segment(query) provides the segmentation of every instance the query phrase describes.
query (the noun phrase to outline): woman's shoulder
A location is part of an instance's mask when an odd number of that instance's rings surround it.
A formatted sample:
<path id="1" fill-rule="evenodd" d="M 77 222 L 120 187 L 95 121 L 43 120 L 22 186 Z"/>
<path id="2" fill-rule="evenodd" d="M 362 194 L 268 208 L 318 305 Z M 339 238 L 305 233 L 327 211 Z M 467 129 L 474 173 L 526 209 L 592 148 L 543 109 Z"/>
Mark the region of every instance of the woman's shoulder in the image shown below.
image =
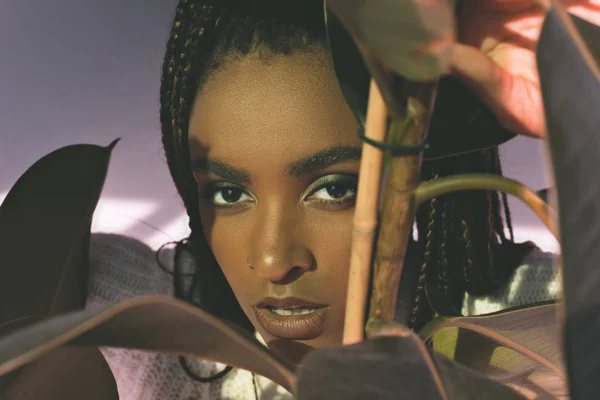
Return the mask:
<path id="1" fill-rule="evenodd" d="M 466 293 L 462 311 L 463 315 L 474 315 L 485 314 L 498 311 L 503 309 L 556 300 L 560 295 L 562 289 L 561 270 L 555 267 L 558 255 L 535 248 L 523 258 L 519 266 L 502 288 L 492 295 L 486 296 L 473 296 Z"/>
<path id="2" fill-rule="evenodd" d="M 158 294 L 172 295 L 173 278 L 169 271 L 173 271 L 174 253 L 173 249 L 166 249 L 158 253 L 140 240 L 117 234 L 93 233 L 90 240 L 89 257 L 88 303 L 104 305 L 110 304 L 141 295 Z"/>

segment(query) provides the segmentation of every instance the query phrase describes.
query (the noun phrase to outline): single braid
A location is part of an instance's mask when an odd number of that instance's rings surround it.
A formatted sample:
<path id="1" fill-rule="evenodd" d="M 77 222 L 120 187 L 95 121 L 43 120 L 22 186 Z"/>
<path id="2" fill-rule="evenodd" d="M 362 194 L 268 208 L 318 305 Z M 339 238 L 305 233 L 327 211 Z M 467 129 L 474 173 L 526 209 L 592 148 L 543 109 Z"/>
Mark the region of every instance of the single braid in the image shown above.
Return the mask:
<path id="1" fill-rule="evenodd" d="M 461 224 L 463 231 L 462 236 L 461 236 L 465 246 L 466 250 L 466 257 L 465 261 L 463 265 L 463 274 L 465 282 L 468 284 L 470 280 L 469 277 L 473 270 L 473 264 L 471 256 L 471 241 L 470 239 L 468 225 L 465 219 L 461 219 Z"/>
<path id="2" fill-rule="evenodd" d="M 499 238 L 501 243 L 506 243 L 508 239 L 504 230 L 504 226 L 501 209 L 500 196 L 498 192 L 488 192 L 491 197 L 491 210 L 497 210 L 497 212 L 490 212 L 493 217 L 493 226 L 491 226 L 492 230 Z M 497 153 L 495 157 L 490 157 L 488 161 L 489 167 L 491 169 L 496 170 L 498 174 L 501 174 L 501 170 L 498 170 L 499 166 L 499 157 Z"/>
<path id="3" fill-rule="evenodd" d="M 508 202 L 507 194 L 503 192 L 502 195 L 502 201 L 505 218 L 507 228 L 509 232 L 509 240 L 514 243 L 514 233 L 511 214 Z"/>
<path id="4" fill-rule="evenodd" d="M 505 192 L 501 192 L 501 196 L 503 209 L 504 213 L 504 217 L 509 234 L 509 241 L 514 243 L 514 234 L 511 215 L 510 209 L 508 203 L 508 197 Z M 502 167 L 500 159 L 499 154 L 494 158 L 495 168 L 497 170 L 499 175 L 502 175 Z"/>
<path id="5" fill-rule="evenodd" d="M 444 229 L 442 232 L 442 237 L 440 243 L 440 258 L 442 262 L 438 267 L 438 278 L 440 281 L 444 294 L 448 295 L 448 271 L 447 271 L 449 267 L 447 263 L 448 261 L 448 253 L 447 249 L 448 235 L 448 229 Z M 445 209 L 449 202 L 443 202 L 442 209 L 444 210 L 441 216 L 442 224 L 447 226 L 451 223 L 448 217 L 448 213 Z"/>
<path id="6" fill-rule="evenodd" d="M 428 221 L 426 227 L 418 225 L 422 219 L 418 220 L 418 224 L 417 228 L 420 236 L 419 241 L 422 242 L 424 237 L 425 241 L 423 261 L 421 265 L 417 286 L 416 295 L 413 308 L 411 314 L 411 327 L 418 327 L 423 314 L 426 314 L 422 307 L 423 303 L 427 304 L 426 292 L 425 289 L 429 264 L 434 260 L 435 233 L 437 206 L 437 199 L 435 198 L 429 202 L 427 215 Z M 435 175 L 433 179 L 438 178 Z"/>

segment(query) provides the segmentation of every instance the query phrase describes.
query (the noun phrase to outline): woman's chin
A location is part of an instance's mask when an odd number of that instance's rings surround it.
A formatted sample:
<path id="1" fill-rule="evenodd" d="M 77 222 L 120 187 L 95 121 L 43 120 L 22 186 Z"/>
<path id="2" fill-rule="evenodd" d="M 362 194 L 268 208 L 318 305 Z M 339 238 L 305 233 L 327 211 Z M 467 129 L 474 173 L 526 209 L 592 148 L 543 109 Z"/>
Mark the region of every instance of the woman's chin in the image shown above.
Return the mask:
<path id="1" fill-rule="evenodd" d="M 323 335 L 311 340 L 301 341 L 277 338 L 269 338 L 266 342 L 268 347 L 282 357 L 294 364 L 300 364 L 302 360 L 311 350 L 340 344 L 342 339 L 334 339 L 327 337 L 329 335 Z"/>
<path id="2" fill-rule="evenodd" d="M 294 364 L 299 364 L 302 360 L 314 347 L 302 342 L 284 339 L 274 339 L 267 342 L 268 347 L 282 357 L 288 361 Z"/>

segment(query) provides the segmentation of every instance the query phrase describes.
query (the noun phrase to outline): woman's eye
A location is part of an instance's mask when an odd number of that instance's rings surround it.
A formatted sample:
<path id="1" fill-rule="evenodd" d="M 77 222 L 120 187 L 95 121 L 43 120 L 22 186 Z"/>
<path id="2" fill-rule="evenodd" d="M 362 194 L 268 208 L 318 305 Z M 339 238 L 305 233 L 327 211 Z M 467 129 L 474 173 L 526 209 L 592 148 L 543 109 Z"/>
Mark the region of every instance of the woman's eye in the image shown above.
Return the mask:
<path id="1" fill-rule="evenodd" d="M 199 196 L 207 203 L 215 207 L 233 207 L 254 201 L 253 199 L 244 188 L 235 185 L 222 182 L 217 182 L 215 183 L 209 183 L 199 186 Z"/>
<path id="2" fill-rule="evenodd" d="M 252 199 L 243 189 L 234 187 L 223 187 L 221 188 L 215 188 L 212 198 L 213 203 L 218 206 L 226 206 L 241 202 L 245 202 Z"/>
<path id="3" fill-rule="evenodd" d="M 320 200 L 339 200 L 349 196 L 353 196 L 355 193 L 355 188 L 351 187 L 346 184 L 331 184 L 317 191 L 313 194 L 313 198 Z"/>
<path id="4" fill-rule="evenodd" d="M 319 201 L 334 202 L 338 203 L 353 199 L 356 195 L 357 185 L 357 177 L 343 176 L 345 177 L 326 177 L 323 182 L 314 190 L 310 196 L 311 199 Z"/>

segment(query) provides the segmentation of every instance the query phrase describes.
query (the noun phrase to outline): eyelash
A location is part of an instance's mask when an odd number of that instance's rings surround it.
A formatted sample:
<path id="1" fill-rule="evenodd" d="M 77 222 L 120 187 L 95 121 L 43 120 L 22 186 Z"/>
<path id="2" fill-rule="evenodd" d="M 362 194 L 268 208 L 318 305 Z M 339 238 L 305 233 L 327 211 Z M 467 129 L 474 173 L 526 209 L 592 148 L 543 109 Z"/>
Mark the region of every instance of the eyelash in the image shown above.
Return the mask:
<path id="1" fill-rule="evenodd" d="M 339 174 L 337 175 L 329 175 L 319 179 L 322 181 L 317 187 L 310 191 L 308 197 L 307 195 L 306 200 L 320 191 L 328 189 L 335 185 L 340 186 L 345 189 L 345 193 L 343 197 L 339 199 L 327 200 L 320 199 L 310 200 L 319 203 L 322 207 L 333 210 L 345 207 L 355 202 L 356 196 L 358 178 L 354 175 L 343 175 Z"/>
<path id="2" fill-rule="evenodd" d="M 321 182 L 318 186 L 310 190 L 309 194 L 303 200 L 310 201 L 317 204 L 326 209 L 334 210 L 346 207 L 355 201 L 356 195 L 358 177 L 356 175 L 340 174 L 335 175 L 328 175 L 316 180 Z M 231 189 L 240 191 L 241 196 L 253 197 L 244 189 L 238 185 L 226 182 L 211 182 L 202 186 L 200 192 L 200 198 L 204 200 L 208 205 L 217 209 L 230 210 L 246 206 L 250 201 L 238 201 L 230 203 L 227 205 L 215 203 L 215 197 L 219 192 L 222 196 L 224 190 Z M 339 199 L 326 200 L 324 199 L 309 199 L 321 190 L 330 188 L 335 185 L 346 189 L 344 195 Z"/>
<path id="3" fill-rule="evenodd" d="M 209 205 L 215 208 L 220 209 L 231 209 L 240 207 L 244 203 L 248 202 L 240 202 L 230 203 L 229 205 L 215 204 L 215 195 L 218 193 L 228 189 L 236 190 L 240 191 L 242 196 L 246 195 L 247 196 L 252 197 L 241 186 L 225 182 L 214 182 L 203 185 L 200 191 L 200 197 Z"/>

